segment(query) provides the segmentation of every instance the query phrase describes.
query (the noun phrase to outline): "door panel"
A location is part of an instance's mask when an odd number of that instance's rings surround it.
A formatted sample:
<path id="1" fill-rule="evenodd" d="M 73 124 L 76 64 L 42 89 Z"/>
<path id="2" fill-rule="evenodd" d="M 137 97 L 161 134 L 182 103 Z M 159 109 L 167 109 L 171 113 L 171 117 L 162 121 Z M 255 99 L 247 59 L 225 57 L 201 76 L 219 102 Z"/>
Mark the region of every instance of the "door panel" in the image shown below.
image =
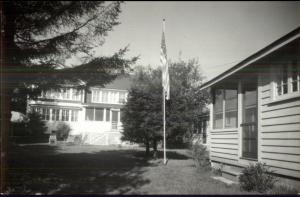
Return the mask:
<path id="1" fill-rule="evenodd" d="M 242 157 L 254 159 L 257 159 L 258 140 L 257 139 L 258 135 L 257 134 L 257 87 L 255 84 L 254 86 L 249 84 L 243 84 L 243 102 L 242 109 L 243 119 L 243 123 L 241 124 L 242 130 Z"/>

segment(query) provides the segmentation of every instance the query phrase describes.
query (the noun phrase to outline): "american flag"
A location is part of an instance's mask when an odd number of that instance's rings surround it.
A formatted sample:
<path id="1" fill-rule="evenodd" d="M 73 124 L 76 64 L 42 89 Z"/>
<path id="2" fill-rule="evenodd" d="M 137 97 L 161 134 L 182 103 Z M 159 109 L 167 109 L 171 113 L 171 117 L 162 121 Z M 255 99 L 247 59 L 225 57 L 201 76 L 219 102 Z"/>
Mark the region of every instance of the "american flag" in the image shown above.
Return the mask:
<path id="1" fill-rule="evenodd" d="M 161 55 L 160 60 L 162 67 L 162 83 L 163 91 L 165 92 L 166 100 L 169 100 L 170 96 L 170 92 L 169 75 L 168 66 L 167 57 L 167 53 L 165 39 L 164 30 L 164 26 L 163 28 L 161 44 Z"/>

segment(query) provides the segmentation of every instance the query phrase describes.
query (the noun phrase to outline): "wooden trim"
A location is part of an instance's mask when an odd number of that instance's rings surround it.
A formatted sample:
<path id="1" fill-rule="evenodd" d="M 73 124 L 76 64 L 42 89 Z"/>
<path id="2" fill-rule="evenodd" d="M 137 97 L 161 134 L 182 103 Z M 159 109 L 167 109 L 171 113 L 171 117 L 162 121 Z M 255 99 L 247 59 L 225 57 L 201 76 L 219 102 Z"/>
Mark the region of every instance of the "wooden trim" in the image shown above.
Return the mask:
<path id="1" fill-rule="evenodd" d="M 262 122 L 262 112 L 261 114 L 262 109 L 261 104 L 262 102 L 260 98 L 262 97 L 262 84 L 263 86 L 262 78 L 261 74 L 258 75 L 257 84 L 257 118 L 257 160 L 260 161 L 262 151 L 261 147 L 262 141 L 262 132 L 261 134 L 262 128 L 261 126 Z"/>

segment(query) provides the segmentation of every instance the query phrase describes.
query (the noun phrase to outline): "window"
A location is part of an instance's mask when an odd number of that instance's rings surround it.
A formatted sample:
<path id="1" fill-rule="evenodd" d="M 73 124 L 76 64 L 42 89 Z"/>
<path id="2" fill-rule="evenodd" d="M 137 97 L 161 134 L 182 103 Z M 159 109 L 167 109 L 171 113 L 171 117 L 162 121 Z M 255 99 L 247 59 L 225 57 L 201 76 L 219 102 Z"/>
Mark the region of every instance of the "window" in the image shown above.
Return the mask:
<path id="1" fill-rule="evenodd" d="M 48 108 L 42 108 L 42 119 L 45 120 L 49 120 L 50 118 L 50 109 Z"/>
<path id="2" fill-rule="evenodd" d="M 59 121 L 59 114 L 60 110 L 58 109 L 52 109 L 52 120 L 55 121 Z"/>
<path id="3" fill-rule="evenodd" d="M 62 98 L 65 99 L 70 99 L 70 89 L 68 88 L 63 88 L 62 91 Z"/>
<path id="4" fill-rule="evenodd" d="M 124 92 L 120 92 L 119 95 L 119 103 L 125 103 L 125 101 L 126 93 Z"/>
<path id="5" fill-rule="evenodd" d="M 213 113 L 213 119 L 214 123 L 213 125 L 214 129 L 217 129 L 222 128 L 223 122 L 223 91 L 221 90 L 215 90 L 214 95 Z"/>
<path id="6" fill-rule="evenodd" d="M 102 101 L 103 103 L 107 103 L 108 101 L 108 94 L 109 92 L 105 90 L 102 90 Z"/>
<path id="7" fill-rule="evenodd" d="M 91 121 L 95 120 L 94 119 L 94 108 L 86 108 L 86 120 Z"/>
<path id="8" fill-rule="evenodd" d="M 106 121 L 110 121 L 110 109 L 107 108 L 106 111 Z"/>
<path id="9" fill-rule="evenodd" d="M 237 90 L 225 90 L 225 127 L 228 128 L 236 128 L 237 126 L 237 104 L 238 106 L 237 99 Z"/>
<path id="10" fill-rule="evenodd" d="M 104 109 L 102 108 L 96 108 L 95 111 L 95 121 L 103 121 L 103 119 Z"/>
<path id="11" fill-rule="evenodd" d="M 72 89 L 72 100 L 78 100 L 76 101 L 80 100 L 80 93 L 81 91 L 76 89 Z"/>
<path id="12" fill-rule="evenodd" d="M 78 121 L 78 110 L 71 110 L 71 121 L 76 121 L 74 122 Z"/>
<path id="13" fill-rule="evenodd" d="M 236 128 L 237 126 L 237 104 L 238 106 L 237 97 L 237 89 L 216 89 L 214 92 L 213 114 L 213 128 L 215 129 L 230 128 Z"/>
<path id="14" fill-rule="evenodd" d="M 110 95 L 111 95 L 110 100 L 111 103 L 118 103 L 119 99 L 118 98 L 118 94 L 120 94 L 116 91 L 112 91 Z"/>
<path id="15" fill-rule="evenodd" d="M 286 65 L 282 65 L 282 66 L 278 68 L 275 80 L 275 96 L 278 98 L 285 97 L 285 95 L 295 94 L 300 92 L 300 67 L 298 61 L 292 61 L 291 64 Z"/>
<path id="16" fill-rule="evenodd" d="M 68 121 L 69 119 L 69 110 L 65 109 L 63 109 L 62 112 L 62 121 Z"/>
<path id="17" fill-rule="evenodd" d="M 100 102 L 100 90 L 99 89 L 95 89 L 93 90 L 92 91 L 92 101 L 95 102 Z"/>

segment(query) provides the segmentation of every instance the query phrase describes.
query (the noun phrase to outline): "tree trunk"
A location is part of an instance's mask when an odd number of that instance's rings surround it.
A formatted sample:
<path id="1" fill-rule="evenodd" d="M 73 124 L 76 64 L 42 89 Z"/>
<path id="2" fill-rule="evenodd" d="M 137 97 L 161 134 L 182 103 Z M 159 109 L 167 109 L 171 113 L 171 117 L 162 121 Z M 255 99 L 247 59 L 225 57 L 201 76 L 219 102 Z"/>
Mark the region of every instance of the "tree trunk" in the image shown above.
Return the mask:
<path id="1" fill-rule="evenodd" d="M 14 22 L 15 18 L 14 14 L 15 12 L 13 8 L 12 1 L 1 2 L 0 6 L 1 12 L 1 43 L 1 56 L 2 60 L 0 65 L 3 72 L 1 72 L 1 85 L 0 89 L 1 95 L 1 111 L 0 109 L 1 117 L 0 115 L 1 122 L 0 145 L 1 149 L 0 170 L 0 193 L 5 193 L 7 185 L 6 183 L 7 171 L 7 149 L 9 142 L 9 137 L 11 113 L 10 106 L 11 108 L 11 98 L 12 92 L 14 85 L 11 81 L 12 77 L 11 74 L 13 69 L 10 68 L 15 65 L 16 59 L 12 57 L 14 56 L 15 48 L 14 42 L 15 26 Z"/>
<path id="2" fill-rule="evenodd" d="M 157 140 L 155 139 L 153 139 L 153 156 L 156 160 L 157 156 Z"/>
<path id="3" fill-rule="evenodd" d="M 146 140 L 145 144 L 146 148 L 146 154 L 145 152 L 146 156 L 149 156 L 150 152 L 150 145 L 149 140 Z"/>

